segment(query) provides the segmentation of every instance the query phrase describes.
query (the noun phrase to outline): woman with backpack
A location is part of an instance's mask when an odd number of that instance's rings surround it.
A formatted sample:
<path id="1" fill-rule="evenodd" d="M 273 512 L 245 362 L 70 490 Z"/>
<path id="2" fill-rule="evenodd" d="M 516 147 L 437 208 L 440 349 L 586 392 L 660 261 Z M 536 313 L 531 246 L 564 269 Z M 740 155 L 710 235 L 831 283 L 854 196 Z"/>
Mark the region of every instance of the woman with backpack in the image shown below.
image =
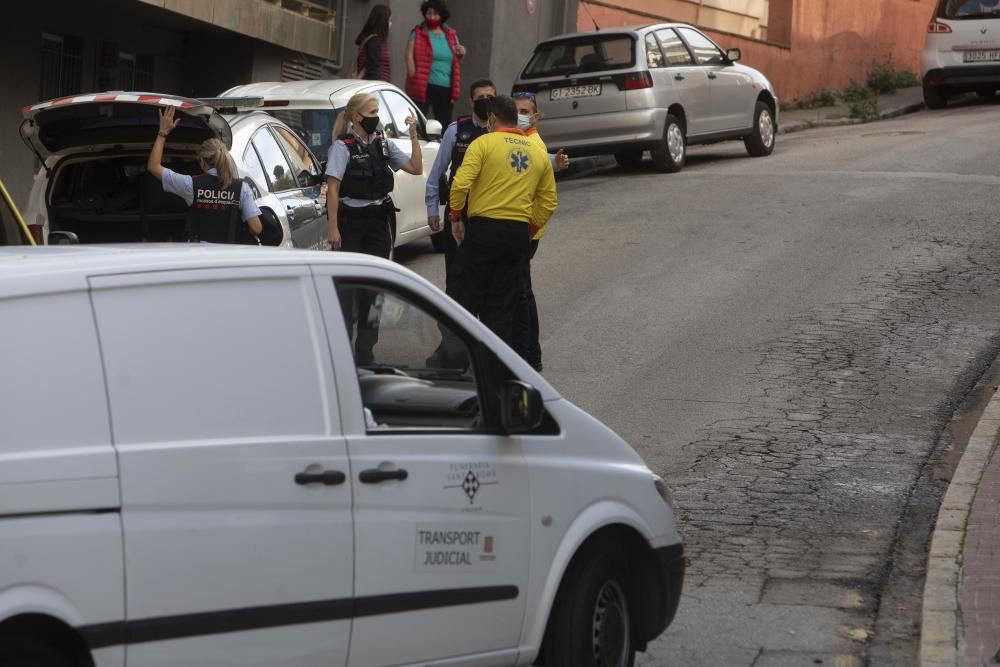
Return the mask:
<path id="1" fill-rule="evenodd" d="M 388 34 L 391 27 L 391 10 L 387 5 L 379 4 L 372 7 L 367 20 L 356 40 L 358 51 L 356 73 L 356 78 L 370 80 L 377 80 L 390 81 L 391 73 Z"/>

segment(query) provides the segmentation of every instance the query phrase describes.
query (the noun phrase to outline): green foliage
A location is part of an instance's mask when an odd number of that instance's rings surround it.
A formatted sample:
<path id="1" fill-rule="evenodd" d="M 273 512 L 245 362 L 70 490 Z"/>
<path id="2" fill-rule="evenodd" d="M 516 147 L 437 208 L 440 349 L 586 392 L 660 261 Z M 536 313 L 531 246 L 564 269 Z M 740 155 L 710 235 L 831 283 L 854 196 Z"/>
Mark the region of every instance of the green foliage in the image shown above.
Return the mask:
<path id="1" fill-rule="evenodd" d="M 841 98 L 847 103 L 856 103 L 866 99 L 873 94 L 871 90 L 859 84 L 858 82 L 852 80 L 849 84 L 840 94 Z"/>
<path id="2" fill-rule="evenodd" d="M 881 62 L 874 63 L 869 73 L 867 81 L 867 87 L 879 94 L 891 94 L 902 88 L 919 85 L 919 79 L 913 72 L 903 69 L 897 69 L 891 58 Z"/>
<path id="3" fill-rule="evenodd" d="M 781 103 L 781 111 L 787 111 L 810 109 L 814 109 L 824 107 L 835 106 L 840 102 L 836 92 L 828 88 L 823 88 L 810 94 L 806 97 L 802 99 L 795 99 L 788 103 L 784 102 Z"/>
<path id="4" fill-rule="evenodd" d="M 849 110 L 850 117 L 860 119 L 867 121 L 878 120 L 880 117 L 880 109 L 878 100 L 876 94 L 871 89 L 865 89 L 867 93 L 865 97 L 850 103 Z"/>

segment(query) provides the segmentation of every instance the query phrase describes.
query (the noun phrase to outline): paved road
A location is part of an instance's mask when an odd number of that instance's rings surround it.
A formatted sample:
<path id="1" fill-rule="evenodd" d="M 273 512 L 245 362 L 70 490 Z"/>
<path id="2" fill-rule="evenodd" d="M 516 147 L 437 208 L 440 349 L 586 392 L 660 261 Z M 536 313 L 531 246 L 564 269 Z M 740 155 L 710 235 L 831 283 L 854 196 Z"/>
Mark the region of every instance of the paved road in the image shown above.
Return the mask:
<path id="1" fill-rule="evenodd" d="M 783 136 L 770 159 L 748 159 L 740 143 L 694 149 L 687 170 L 676 175 L 608 170 L 560 184 L 561 205 L 533 265 L 542 321 L 545 374 L 562 393 L 622 433 L 670 484 L 692 560 L 687 587 L 676 624 L 637 663 L 641 665 L 913 665 L 924 550 L 941 485 L 940 460 L 952 441 L 948 424 L 1000 348 L 1000 236 L 997 229 L 1000 137 L 995 130 L 1000 105 L 972 103 L 942 112 L 924 112 L 899 120 Z M 440 257 L 416 249 L 403 253 L 402 262 L 441 283 Z"/>

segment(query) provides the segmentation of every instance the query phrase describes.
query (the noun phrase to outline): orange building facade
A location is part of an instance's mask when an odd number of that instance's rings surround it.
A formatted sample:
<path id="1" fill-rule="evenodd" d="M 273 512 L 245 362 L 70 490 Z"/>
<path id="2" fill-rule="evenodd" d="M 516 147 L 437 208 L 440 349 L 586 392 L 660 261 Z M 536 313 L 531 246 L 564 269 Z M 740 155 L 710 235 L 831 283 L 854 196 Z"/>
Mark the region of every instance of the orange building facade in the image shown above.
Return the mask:
<path id="1" fill-rule="evenodd" d="M 664 21 L 679 21 L 696 24 L 723 48 L 741 48 L 743 55 L 742 63 L 758 69 L 770 78 L 781 100 L 802 99 L 823 88 L 842 89 L 853 80 L 864 83 L 873 64 L 891 60 L 897 67 L 919 74 L 920 52 L 937 0 L 581 0 L 578 15 L 578 28 L 582 31 L 593 30 L 595 20 L 601 28 Z"/>

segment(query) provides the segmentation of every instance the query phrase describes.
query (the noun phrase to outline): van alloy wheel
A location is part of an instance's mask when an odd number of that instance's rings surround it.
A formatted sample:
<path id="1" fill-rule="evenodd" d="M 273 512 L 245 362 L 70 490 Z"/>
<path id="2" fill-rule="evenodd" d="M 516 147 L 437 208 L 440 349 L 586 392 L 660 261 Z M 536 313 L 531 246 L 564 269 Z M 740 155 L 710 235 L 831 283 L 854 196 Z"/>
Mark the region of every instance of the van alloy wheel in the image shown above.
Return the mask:
<path id="1" fill-rule="evenodd" d="M 744 137 L 744 144 L 749 155 L 753 157 L 763 157 L 771 154 L 774 149 L 776 134 L 776 124 L 774 120 L 774 112 L 771 106 L 762 99 L 758 99 L 755 107 L 751 134 Z"/>
<path id="2" fill-rule="evenodd" d="M 659 172 L 672 173 L 680 171 L 683 167 L 686 159 L 686 151 L 687 147 L 684 126 L 674 114 L 668 114 L 665 121 L 664 136 L 650 152 L 653 165 Z"/>
<path id="3" fill-rule="evenodd" d="M 678 125 L 672 124 L 669 128 L 667 134 L 667 141 L 668 147 L 671 157 L 675 163 L 680 163 L 683 159 L 685 150 L 683 134 Z"/>
<path id="4" fill-rule="evenodd" d="M 758 131 L 761 137 L 763 143 L 767 146 L 772 146 L 774 139 L 774 124 L 770 109 L 768 109 L 761 112 L 758 122 Z"/>

